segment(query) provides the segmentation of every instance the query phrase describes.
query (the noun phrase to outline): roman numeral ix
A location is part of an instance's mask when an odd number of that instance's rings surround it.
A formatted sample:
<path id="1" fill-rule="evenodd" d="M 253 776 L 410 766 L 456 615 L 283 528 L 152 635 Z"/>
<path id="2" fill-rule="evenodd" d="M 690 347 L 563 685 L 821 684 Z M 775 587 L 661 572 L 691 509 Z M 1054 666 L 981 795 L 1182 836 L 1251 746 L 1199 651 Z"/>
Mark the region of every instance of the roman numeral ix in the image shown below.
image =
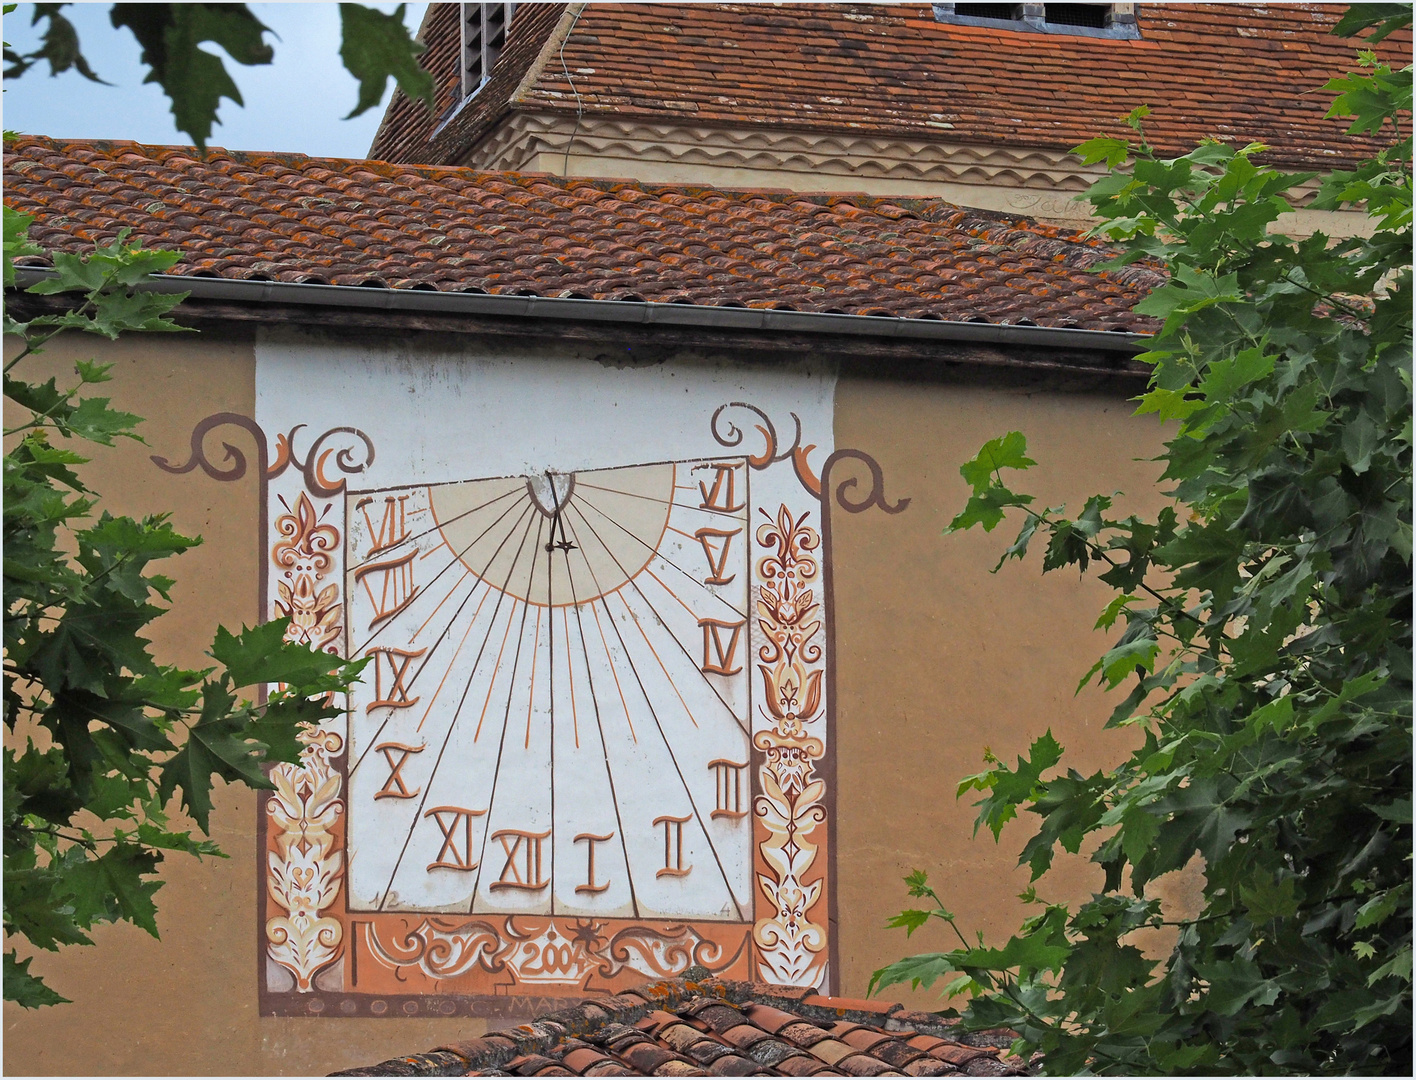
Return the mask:
<path id="1" fill-rule="evenodd" d="M 405 708 L 410 707 L 418 701 L 418 697 L 409 698 L 406 678 L 411 661 L 427 652 L 427 648 L 409 651 L 388 647 L 375 647 L 365 651 L 365 657 L 374 656 L 375 686 L 375 699 L 366 706 L 366 713 L 380 707 Z M 384 688 L 386 670 L 389 678 L 387 695 Z"/>

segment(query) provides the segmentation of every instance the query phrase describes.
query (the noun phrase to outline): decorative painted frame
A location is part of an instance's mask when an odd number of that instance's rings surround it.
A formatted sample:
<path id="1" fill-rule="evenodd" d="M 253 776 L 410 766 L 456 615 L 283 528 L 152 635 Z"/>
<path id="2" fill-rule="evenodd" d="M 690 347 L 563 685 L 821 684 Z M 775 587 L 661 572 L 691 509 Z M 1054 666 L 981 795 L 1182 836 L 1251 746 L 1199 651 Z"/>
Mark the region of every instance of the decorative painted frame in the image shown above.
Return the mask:
<path id="1" fill-rule="evenodd" d="M 752 472 L 795 481 L 772 508 L 757 506 L 750 551 L 749 648 L 758 677 L 751 679 L 752 789 L 754 907 L 752 923 L 618 920 L 609 929 L 593 920 L 517 915 L 485 917 L 349 911 L 345 876 L 347 714 L 301 737 L 306 747 L 301 765 L 278 764 L 268 771 L 275 790 L 258 798 L 260 1008 L 263 1015 L 526 1017 L 555 1007 L 558 1000 L 614 990 L 699 965 L 727 977 L 836 989 L 834 860 L 835 682 L 831 544 L 831 511 L 901 513 L 910 500 L 887 501 L 880 465 L 862 450 L 835 449 L 814 474 L 796 413 L 793 442 L 783 448 L 771 417 L 753 404 L 735 400 L 719 406 L 710 419 L 713 440 L 728 451 L 743 447 L 745 435 L 727 413 L 752 413 L 763 449 L 743 458 Z M 375 459 L 374 441 L 354 426 L 331 427 L 298 452 L 303 424 L 276 436 L 276 459 L 270 462 L 265 434 L 251 418 L 219 412 L 196 425 L 185 465 L 152 458 L 166 472 L 185 473 L 199 467 L 214 480 L 231 482 L 246 476 L 246 456 L 228 442 L 222 464 L 214 464 L 203 449 L 207 436 L 222 427 L 240 427 L 254 440 L 259 478 L 262 611 L 291 620 L 287 637 L 338 654 L 344 639 L 344 490 Z M 836 476 L 847 461 L 864 467 L 869 486 L 859 496 L 860 469 Z"/>

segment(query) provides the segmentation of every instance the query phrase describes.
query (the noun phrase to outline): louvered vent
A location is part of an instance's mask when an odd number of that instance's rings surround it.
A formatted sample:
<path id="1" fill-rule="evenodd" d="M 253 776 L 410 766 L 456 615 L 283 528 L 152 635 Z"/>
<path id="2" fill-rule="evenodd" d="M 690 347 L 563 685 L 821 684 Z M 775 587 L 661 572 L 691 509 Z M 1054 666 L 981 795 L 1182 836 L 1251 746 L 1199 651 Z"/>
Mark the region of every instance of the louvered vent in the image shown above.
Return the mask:
<path id="1" fill-rule="evenodd" d="M 462 3 L 462 94 L 464 98 L 476 92 L 489 78 L 498 56 L 504 46 L 513 18 L 515 3 Z"/>

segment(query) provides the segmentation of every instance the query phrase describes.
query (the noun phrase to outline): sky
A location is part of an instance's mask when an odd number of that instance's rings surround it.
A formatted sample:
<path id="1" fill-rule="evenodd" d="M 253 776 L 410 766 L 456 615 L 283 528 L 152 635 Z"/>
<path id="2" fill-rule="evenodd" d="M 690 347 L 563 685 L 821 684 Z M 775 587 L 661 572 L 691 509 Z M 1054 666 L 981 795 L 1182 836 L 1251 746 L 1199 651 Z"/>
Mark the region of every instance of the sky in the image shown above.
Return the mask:
<path id="1" fill-rule="evenodd" d="M 380 105 L 352 120 L 343 120 L 357 101 L 357 82 L 344 70 L 338 55 L 340 40 L 338 3 L 250 3 L 251 11 L 279 37 L 266 36 L 276 50 L 273 64 L 247 67 L 236 63 L 210 42 L 204 47 L 220 55 L 243 96 L 245 108 L 223 99 L 209 143 L 227 149 L 306 153 L 312 156 L 366 157 L 393 87 L 391 80 Z M 8 129 L 63 138 L 122 139 L 154 144 L 190 144 L 190 138 L 174 128 L 168 99 L 156 84 L 143 85 L 145 70 L 139 65 L 140 48 L 128 29 L 115 30 L 109 21 L 109 2 L 77 2 L 63 11 L 78 31 L 81 49 L 94 72 L 113 86 L 94 85 L 72 70 L 52 78 L 44 61 L 21 78 L 4 80 L 3 125 Z M 42 27 L 30 27 L 35 5 L 25 3 L 4 18 L 4 40 L 23 53 L 37 48 Z M 416 33 L 427 4 L 409 3 L 405 23 Z M 378 3 L 371 5 L 392 13 L 398 4 Z"/>

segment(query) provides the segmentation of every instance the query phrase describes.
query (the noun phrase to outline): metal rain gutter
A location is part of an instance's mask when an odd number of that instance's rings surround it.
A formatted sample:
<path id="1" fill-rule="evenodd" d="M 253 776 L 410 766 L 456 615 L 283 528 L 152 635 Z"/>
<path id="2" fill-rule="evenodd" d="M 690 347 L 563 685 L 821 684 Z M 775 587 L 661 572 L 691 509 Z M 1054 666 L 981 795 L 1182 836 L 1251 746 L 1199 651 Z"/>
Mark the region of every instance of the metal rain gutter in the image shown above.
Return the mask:
<path id="1" fill-rule="evenodd" d="M 599 300 L 240 280 L 179 275 L 152 275 L 137 287 L 143 291 L 171 294 L 185 292 L 195 299 L 351 308 L 382 311 L 560 320 L 666 327 L 694 327 L 934 341 L 952 341 L 1128 353 L 1142 351 L 1148 334 L 1001 324 L 696 305 L 661 302 Z M 16 284 L 21 289 L 56 275 L 46 268 L 16 267 Z"/>

